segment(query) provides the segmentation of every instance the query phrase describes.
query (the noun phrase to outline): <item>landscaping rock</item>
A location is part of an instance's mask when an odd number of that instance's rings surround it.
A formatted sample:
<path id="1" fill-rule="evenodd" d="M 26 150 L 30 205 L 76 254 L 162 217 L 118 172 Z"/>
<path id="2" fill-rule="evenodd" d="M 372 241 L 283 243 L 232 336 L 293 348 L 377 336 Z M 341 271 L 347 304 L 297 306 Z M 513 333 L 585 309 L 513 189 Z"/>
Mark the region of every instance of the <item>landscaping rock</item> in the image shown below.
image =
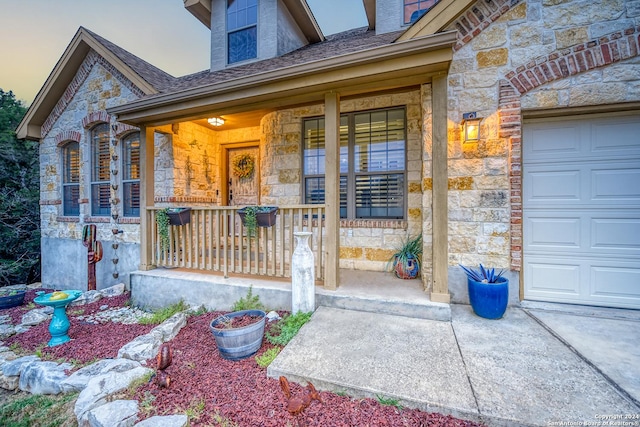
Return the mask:
<path id="1" fill-rule="evenodd" d="M 138 367 L 142 367 L 140 363 L 129 359 L 103 359 L 80 369 L 75 372 L 61 382 L 61 386 L 64 392 L 79 391 L 84 389 L 92 378 L 112 372 L 119 373 L 131 370 Z"/>
<path id="2" fill-rule="evenodd" d="M 72 368 L 72 364 L 66 363 L 59 364 L 49 361 L 35 362 L 26 364 L 22 370 L 20 375 L 19 386 L 20 390 L 32 393 L 37 395 L 46 394 L 57 394 L 63 391 L 61 386 L 61 382 L 68 377 L 65 371 Z"/>
<path id="3" fill-rule="evenodd" d="M 142 362 L 154 357 L 157 355 L 159 348 L 162 343 L 172 340 L 186 324 L 187 314 L 180 312 L 167 319 L 160 325 L 152 329 L 148 334 L 140 336 L 122 347 L 118 352 L 118 358 L 125 358 Z"/>
<path id="4" fill-rule="evenodd" d="M 14 291 L 26 291 L 27 289 L 27 285 L 25 284 L 20 284 L 16 285 L 12 285 L 3 287 L 3 291 L 9 292 Z"/>
<path id="5" fill-rule="evenodd" d="M 11 317 L 8 315 L 0 315 L 0 325 L 9 324 L 11 323 Z"/>
<path id="6" fill-rule="evenodd" d="M 180 312 L 175 314 L 161 324 L 156 327 L 150 331 L 150 334 L 156 332 L 160 332 L 162 335 L 162 341 L 165 342 L 169 341 L 175 337 L 179 332 L 187 323 L 187 314 L 183 312 Z"/>
<path id="7" fill-rule="evenodd" d="M 187 415 L 171 415 L 167 416 L 154 416 L 135 424 L 135 427 L 186 427 L 188 424 L 188 419 Z"/>
<path id="8" fill-rule="evenodd" d="M 92 303 L 101 299 L 103 295 L 101 291 L 93 290 L 85 292 L 78 298 L 69 305 L 73 306 L 77 306 Z"/>
<path id="9" fill-rule="evenodd" d="M 123 294 L 125 290 L 125 283 L 121 283 L 101 290 L 100 291 L 104 297 L 113 297 L 118 296 Z"/>
<path id="10" fill-rule="evenodd" d="M 16 333 L 14 326 L 10 324 L 3 324 L 1 325 L 0 326 L 0 339 L 8 338 Z"/>
<path id="11" fill-rule="evenodd" d="M 53 311 L 50 306 L 45 308 L 34 309 L 29 311 L 23 315 L 21 321 L 21 325 L 26 326 L 34 326 L 51 319 Z"/>
<path id="12" fill-rule="evenodd" d="M 134 400 L 117 400 L 88 411 L 88 424 L 92 427 L 132 427 L 137 420 L 139 411 L 138 406 L 138 402 Z"/>
<path id="13" fill-rule="evenodd" d="M 140 362 L 145 361 L 156 356 L 162 342 L 159 337 L 157 337 L 151 334 L 146 334 L 136 338 L 132 341 L 124 345 L 118 352 L 118 358 L 124 358 Z"/>
<path id="14" fill-rule="evenodd" d="M 2 365 L 1 370 L 5 376 L 19 376 L 26 365 L 40 361 L 40 358 L 34 355 L 30 355 L 28 356 L 24 356 L 11 361 L 9 361 Z"/>
<path id="15" fill-rule="evenodd" d="M 18 388 L 20 378 L 17 376 L 10 376 L 0 375 L 0 388 L 7 390 L 12 391 Z"/>
<path id="16" fill-rule="evenodd" d="M 77 418 L 80 427 L 89 426 L 88 417 L 88 412 L 93 409 L 107 403 L 108 397 L 127 388 L 132 381 L 153 374 L 152 370 L 148 368 L 138 367 L 124 372 L 111 372 L 94 377 L 88 382 L 86 387 L 80 392 L 74 408 L 74 412 Z"/>

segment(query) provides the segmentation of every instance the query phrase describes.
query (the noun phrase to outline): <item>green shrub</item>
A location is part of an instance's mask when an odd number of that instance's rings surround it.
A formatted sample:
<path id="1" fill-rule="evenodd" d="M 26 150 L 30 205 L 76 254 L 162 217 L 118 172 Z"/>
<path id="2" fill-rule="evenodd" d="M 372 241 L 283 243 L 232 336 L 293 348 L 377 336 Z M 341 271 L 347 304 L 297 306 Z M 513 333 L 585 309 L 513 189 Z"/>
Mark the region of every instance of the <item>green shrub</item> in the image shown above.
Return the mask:
<path id="1" fill-rule="evenodd" d="M 151 317 L 144 317 L 139 320 L 139 324 L 147 325 L 150 324 L 159 324 L 166 320 L 175 314 L 189 309 L 189 308 L 183 300 L 180 301 L 171 305 L 154 311 Z"/>
<path id="2" fill-rule="evenodd" d="M 265 368 L 269 366 L 272 361 L 276 358 L 280 351 L 280 347 L 274 347 L 264 352 L 261 356 L 256 356 L 255 359 L 257 363 L 260 367 Z"/>
<path id="3" fill-rule="evenodd" d="M 302 313 L 304 312 L 299 312 L 292 315 L 287 315 L 276 324 L 271 327 L 265 334 L 266 337 L 269 342 L 275 345 L 279 345 L 284 346 L 290 342 L 304 324 L 309 321 L 313 313 L 313 312 Z"/>
<path id="4" fill-rule="evenodd" d="M 242 297 L 236 302 L 234 304 L 231 311 L 252 310 L 265 310 L 264 305 L 260 301 L 258 295 L 253 296 L 252 290 L 252 286 L 250 286 L 246 297 Z"/>

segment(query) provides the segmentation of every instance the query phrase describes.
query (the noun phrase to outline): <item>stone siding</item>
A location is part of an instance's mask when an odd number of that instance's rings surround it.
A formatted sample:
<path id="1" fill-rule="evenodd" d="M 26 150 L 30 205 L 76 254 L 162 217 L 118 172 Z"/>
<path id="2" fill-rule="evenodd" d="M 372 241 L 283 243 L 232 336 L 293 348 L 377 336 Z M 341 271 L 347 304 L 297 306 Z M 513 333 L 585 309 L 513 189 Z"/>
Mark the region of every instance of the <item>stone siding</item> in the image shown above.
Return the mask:
<path id="1" fill-rule="evenodd" d="M 352 100 L 341 101 L 340 108 L 342 113 L 400 106 L 406 106 L 407 133 L 407 146 L 408 216 L 405 221 L 341 221 L 340 236 L 340 268 L 380 271 L 384 270 L 394 250 L 408 234 L 415 235 L 422 232 L 423 205 L 421 188 L 422 176 L 422 151 L 423 141 L 420 91 L 380 95 Z M 262 186 L 261 203 L 271 205 L 287 205 L 303 203 L 302 191 L 301 148 L 302 121 L 306 118 L 324 115 L 324 104 L 315 105 L 277 111 L 264 116 L 261 123 Z"/>
<path id="2" fill-rule="evenodd" d="M 516 270 L 521 269 L 522 255 L 521 143 L 522 111 L 563 107 L 595 106 L 640 100 L 640 62 L 637 57 L 640 11 L 636 1 L 614 0 L 606 2 L 606 8 L 599 2 L 538 0 L 478 2 L 448 27 L 459 31 L 459 41 L 456 46 L 449 77 L 449 257 L 451 267 L 460 263 L 470 265 L 485 264 Z M 462 139 L 462 113 L 475 111 L 482 117 L 480 142 L 464 143 Z"/>
<path id="3" fill-rule="evenodd" d="M 85 224 L 94 223 L 97 227 L 97 240 L 102 242 L 104 253 L 103 260 L 96 265 L 97 284 L 100 288 L 111 286 L 122 281 L 112 260 L 124 255 L 135 262 L 120 262 L 120 267 L 127 266 L 129 271 L 138 268 L 138 257 L 130 257 L 138 252 L 139 232 L 138 218 L 91 217 L 90 206 L 90 154 L 89 146 L 90 127 L 100 122 L 109 122 L 111 131 L 111 154 L 121 159 L 121 144 L 114 145 L 113 141 L 125 135 L 118 132 L 118 125 L 106 112 L 107 108 L 138 99 L 142 92 L 96 53 L 90 51 L 61 98 L 42 127 L 43 138 L 40 145 L 40 200 L 42 243 L 42 280 L 45 285 L 65 289 L 85 289 L 87 281 L 87 250 L 82 244 L 82 231 Z M 80 215 L 76 217 L 63 217 L 62 197 L 63 146 L 70 141 L 79 141 L 80 157 Z M 112 201 L 122 198 L 119 192 L 112 190 Z M 137 129 L 120 124 L 120 131 L 131 131 Z M 111 174 L 112 183 L 117 184 L 121 176 Z M 120 169 L 118 160 L 113 160 L 111 165 L 112 169 Z M 123 233 L 113 234 L 112 229 L 120 229 Z M 115 246 L 120 246 L 117 252 Z"/>

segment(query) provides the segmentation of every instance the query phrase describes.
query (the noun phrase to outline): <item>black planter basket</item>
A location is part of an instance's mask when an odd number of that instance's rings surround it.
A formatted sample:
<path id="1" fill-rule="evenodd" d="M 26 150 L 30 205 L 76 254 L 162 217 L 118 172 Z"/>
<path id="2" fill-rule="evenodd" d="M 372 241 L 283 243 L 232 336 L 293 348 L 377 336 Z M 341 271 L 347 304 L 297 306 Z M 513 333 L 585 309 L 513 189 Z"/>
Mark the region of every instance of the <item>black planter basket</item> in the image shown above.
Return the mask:
<path id="1" fill-rule="evenodd" d="M 273 206 L 268 207 L 260 207 L 265 210 L 256 213 L 256 222 L 259 227 L 270 227 L 276 224 L 276 215 L 279 207 Z M 245 217 L 248 209 L 251 209 L 255 207 L 246 207 L 238 210 L 237 212 L 241 219 L 244 225 L 245 223 Z"/>
<path id="2" fill-rule="evenodd" d="M 190 223 L 190 219 L 191 215 L 190 214 L 191 208 L 169 208 L 167 212 L 169 219 L 169 225 L 185 225 Z"/>

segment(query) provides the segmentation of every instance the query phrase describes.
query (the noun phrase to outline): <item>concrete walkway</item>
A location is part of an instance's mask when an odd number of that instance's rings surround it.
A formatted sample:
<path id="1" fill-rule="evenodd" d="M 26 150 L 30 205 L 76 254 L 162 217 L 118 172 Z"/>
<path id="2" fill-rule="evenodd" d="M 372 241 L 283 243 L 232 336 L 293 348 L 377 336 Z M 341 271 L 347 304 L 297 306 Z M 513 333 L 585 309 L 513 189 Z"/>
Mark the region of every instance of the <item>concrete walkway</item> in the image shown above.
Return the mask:
<path id="1" fill-rule="evenodd" d="M 484 319 L 474 315 L 469 305 L 451 305 L 452 321 L 447 322 L 324 307 L 319 307 L 311 320 L 268 368 L 268 376 L 286 375 L 289 379 L 303 383 L 310 380 L 319 389 L 343 392 L 356 397 L 381 397 L 398 399 L 402 405 L 482 422 L 488 425 L 563 425 L 555 422 L 581 422 L 573 425 L 640 425 L 640 419 L 615 419 L 632 424 L 604 424 L 602 416 L 640 416 L 640 313 L 625 316 L 595 315 L 548 310 L 543 307 L 509 308 L 504 318 L 498 321 Z"/>

